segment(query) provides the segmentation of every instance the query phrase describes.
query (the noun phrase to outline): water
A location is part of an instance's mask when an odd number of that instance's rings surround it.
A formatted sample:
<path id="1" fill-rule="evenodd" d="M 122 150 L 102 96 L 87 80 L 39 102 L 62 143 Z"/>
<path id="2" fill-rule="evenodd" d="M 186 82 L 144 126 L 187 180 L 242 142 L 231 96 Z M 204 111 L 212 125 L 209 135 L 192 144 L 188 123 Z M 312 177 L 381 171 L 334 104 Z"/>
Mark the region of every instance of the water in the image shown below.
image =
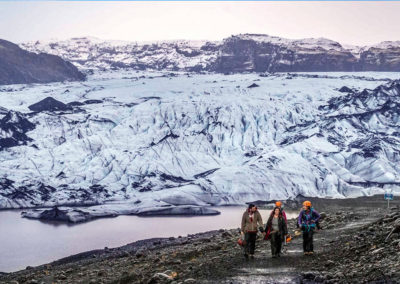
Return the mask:
<path id="1" fill-rule="evenodd" d="M 9 272 L 23 269 L 27 266 L 34 266 L 50 262 L 63 257 L 89 250 L 117 247 L 139 240 L 158 237 L 175 237 L 224 228 L 226 229 L 239 228 L 244 207 L 220 207 L 216 208 L 222 214 L 215 216 L 177 217 L 153 217 L 119 216 L 115 218 L 98 219 L 90 222 L 75 225 L 53 222 L 47 223 L 35 220 L 31 220 L 19 217 L 21 210 L 0 211 L 0 271 Z M 259 210 L 266 221 L 269 210 Z M 289 219 L 298 214 L 294 212 L 287 214 Z"/>

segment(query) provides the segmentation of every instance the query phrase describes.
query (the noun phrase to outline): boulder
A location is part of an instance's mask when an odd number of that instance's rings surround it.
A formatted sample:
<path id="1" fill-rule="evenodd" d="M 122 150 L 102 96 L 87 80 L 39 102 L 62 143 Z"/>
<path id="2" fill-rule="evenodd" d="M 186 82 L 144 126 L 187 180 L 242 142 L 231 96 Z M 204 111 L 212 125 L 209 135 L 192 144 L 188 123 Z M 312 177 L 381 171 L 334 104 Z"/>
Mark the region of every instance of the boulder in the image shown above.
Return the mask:
<path id="1" fill-rule="evenodd" d="M 33 111 L 37 112 L 46 111 L 65 111 L 70 110 L 73 108 L 71 106 L 57 100 L 51 97 L 48 97 L 36 103 L 29 106 L 28 108 Z"/>
<path id="2" fill-rule="evenodd" d="M 353 92 L 353 90 L 346 86 L 344 86 L 340 88 L 339 91 L 340 92 L 344 93 L 348 93 Z"/>
<path id="3" fill-rule="evenodd" d="M 259 87 L 259 85 L 255 83 L 254 83 L 250 85 L 246 88 L 252 88 Z"/>

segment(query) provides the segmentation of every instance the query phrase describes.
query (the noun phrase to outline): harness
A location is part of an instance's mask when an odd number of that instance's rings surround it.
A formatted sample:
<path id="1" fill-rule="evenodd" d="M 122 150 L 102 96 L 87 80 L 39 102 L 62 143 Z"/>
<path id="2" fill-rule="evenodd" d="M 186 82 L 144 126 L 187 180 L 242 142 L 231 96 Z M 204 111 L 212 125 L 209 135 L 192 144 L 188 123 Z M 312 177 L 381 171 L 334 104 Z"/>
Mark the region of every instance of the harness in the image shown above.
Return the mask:
<path id="1" fill-rule="evenodd" d="M 303 210 L 302 219 L 303 221 L 305 218 L 305 222 L 302 222 L 302 224 L 305 228 L 305 231 L 308 232 L 316 227 L 316 225 L 315 223 L 311 223 L 311 221 L 313 218 L 313 208 L 311 208 L 309 214 L 306 214 L 305 210 Z"/>

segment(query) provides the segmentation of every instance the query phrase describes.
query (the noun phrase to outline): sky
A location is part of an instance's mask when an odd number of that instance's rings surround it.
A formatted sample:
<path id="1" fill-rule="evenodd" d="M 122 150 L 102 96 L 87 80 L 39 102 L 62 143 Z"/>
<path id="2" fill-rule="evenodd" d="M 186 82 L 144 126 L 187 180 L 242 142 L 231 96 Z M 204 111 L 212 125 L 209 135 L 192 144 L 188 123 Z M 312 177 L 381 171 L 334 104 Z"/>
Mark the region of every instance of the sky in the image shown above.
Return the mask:
<path id="1" fill-rule="evenodd" d="M 54 39 L 67 39 L 73 37 L 91 36 L 106 39 L 135 41 L 170 40 L 178 39 L 199 40 L 221 40 L 234 34 L 247 33 L 257 33 L 294 39 L 314 37 L 323 37 L 338 41 L 343 44 L 362 45 L 374 44 L 387 40 L 400 40 L 400 2 L 276 2 L 212 2 L 208 1 L 174 2 L 79 2 L 38 2 L 32 1 L 0 2 L 0 38 L 18 43 L 28 41 Z"/>

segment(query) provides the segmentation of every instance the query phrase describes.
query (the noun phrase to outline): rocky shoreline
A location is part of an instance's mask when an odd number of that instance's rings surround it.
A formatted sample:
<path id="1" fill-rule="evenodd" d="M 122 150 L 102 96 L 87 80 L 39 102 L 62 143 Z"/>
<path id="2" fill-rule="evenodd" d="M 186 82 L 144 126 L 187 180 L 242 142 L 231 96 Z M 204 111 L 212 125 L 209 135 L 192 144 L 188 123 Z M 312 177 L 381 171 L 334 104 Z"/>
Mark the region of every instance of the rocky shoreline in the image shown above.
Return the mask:
<path id="1" fill-rule="evenodd" d="M 361 202 L 337 201 L 320 201 L 319 209 L 324 218 L 321 222 L 323 229 L 315 233 L 315 256 L 307 257 L 302 254 L 301 237 L 294 238 L 285 248 L 283 256 L 277 259 L 271 259 L 269 242 L 262 241 L 260 235 L 254 260 L 246 261 L 243 257 L 242 252 L 236 243 L 239 235 L 238 229 L 220 230 L 174 238 L 152 239 L 140 241 L 117 248 L 108 248 L 86 252 L 58 260 L 49 264 L 33 267 L 17 272 L 0 275 L 0 283 L 175 283 L 400 283 L 400 213 L 399 202 L 393 202 L 391 210 L 384 208 L 384 201 L 377 198 L 367 198 Z M 289 222 L 290 233 L 294 236 L 295 220 Z"/>
<path id="2" fill-rule="evenodd" d="M 91 221 L 100 218 L 116 217 L 121 215 L 154 216 L 193 216 L 220 215 L 219 211 L 206 207 L 188 205 L 160 208 L 149 207 L 139 210 L 128 203 L 116 205 L 108 204 L 100 205 L 89 207 L 75 207 L 55 206 L 51 208 L 46 208 L 32 209 L 21 212 L 21 216 L 25 218 L 49 221 L 55 221 L 73 223 L 79 223 Z"/>

